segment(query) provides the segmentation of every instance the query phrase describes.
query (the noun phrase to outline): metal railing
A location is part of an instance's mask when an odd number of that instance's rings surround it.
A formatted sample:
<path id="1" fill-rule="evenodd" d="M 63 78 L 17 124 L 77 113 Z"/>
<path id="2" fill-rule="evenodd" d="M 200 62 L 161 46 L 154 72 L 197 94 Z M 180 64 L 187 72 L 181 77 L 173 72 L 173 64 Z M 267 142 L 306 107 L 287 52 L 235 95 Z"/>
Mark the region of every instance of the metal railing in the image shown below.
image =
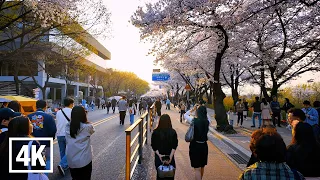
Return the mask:
<path id="1" fill-rule="evenodd" d="M 150 111 L 147 111 L 137 120 L 129 127 L 125 130 L 126 134 L 126 167 L 125 178 L 126 180 L 130 180 L 138 163 L 141 164 L 141 161 L 143 157 L 143 149 L 142 149 L 145 144 L 147 144 L 148 132 L 148 125 L 149 121 L 151 125 L 153 120 L 153 116 L 152 114 L 154 110 L 154 105 L 152 105 L 149 110 Z M 132 139 L 132 131 L 138 127 L 138 131 L 134 137 Z M 132 152 L 131 153 L 132 147 L 135 145 Z M 134 163 L 131 169 L 131 166 L 134 161 Z M 138 143 L 136 144 L 137 139 Z"/>
<path id="2" fill-rule="evenodd" d="M 149 122 L 150 127 L 150 129 L 149 127 L 150 133 L 153 129 L 154 121 L 156 115 L 155 104 L 154 102 L 153 104 L 149 109 L 149 114 L 150 124 Z"/>

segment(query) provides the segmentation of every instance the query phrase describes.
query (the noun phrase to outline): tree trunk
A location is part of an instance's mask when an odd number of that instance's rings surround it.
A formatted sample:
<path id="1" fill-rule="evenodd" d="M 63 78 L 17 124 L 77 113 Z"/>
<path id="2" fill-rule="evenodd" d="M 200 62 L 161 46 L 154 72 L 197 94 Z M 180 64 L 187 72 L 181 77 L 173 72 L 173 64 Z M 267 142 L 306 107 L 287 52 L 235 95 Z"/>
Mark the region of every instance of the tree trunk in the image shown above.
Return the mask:
<path id="1" fill-rule="evenodd" d="M 239 99 L 238 89 L 237 91 L 237 89 L 232 88 L 232 97 L 234 102 L 234 106 Z"/>
<path id="2" fill-rule="evenodd" d="M 224 131 L 226 126 L 229 125 L 228 120 L 227 122 L 227 117 L 225 108 L 223 102 L 224 98 L 226 97 L 223 91 L 222 92 L 221 84 L 219 83 L 215 83 L 213 84 L 214 94 L 215 92 L 214 101 L 214 107 L 216 116 L 215 118 L 217 122 L 217 129 L 221 131 Z"/>
<path id="3" fill-rule="evenodd" d="M 20 85 L 19 87 L 20 82 L 19 84 L 20 81 L 19 81 L 17 73 L 15 73 L 14 76 L 15 85 L 16 89 L 16 94 L 19 95 L 20 95 Z"/>
<path id="4" fill-rule="evenodd" d="M 273 84 L 273 86 L 271 90 L 271 96 L 278 96 L 278 87 L 279 89 L 278 85 Z"/>
<path id="5" fill-rule="evenodd" d="M 46 100 L 46 88 L 41 88 L 42 94 L 42 99 L 45 100 Z"/>
<path id="6" fill-rule="evenodd" d="M 213 86 L 214 96 L 214 106 L 216 117 L 217 125 L 217 129 L 221 131 L 227 131 L 227 125 L 229 125 L 225 108 L 223 101 L 226 96 L 222 90 L 220 80 L 220 75 L 222 60 L 222 58 L 224 54 L 228 47 L 228 36 L 223 26 L 217 24 L 216 28 L 223 34 L 219 35 L 224 42 L 223 46 L 220 52 L 218 52 L 216 58 L 215 57 L 214 78 L 214 82 L 210 81 L 211 86 Z"/>

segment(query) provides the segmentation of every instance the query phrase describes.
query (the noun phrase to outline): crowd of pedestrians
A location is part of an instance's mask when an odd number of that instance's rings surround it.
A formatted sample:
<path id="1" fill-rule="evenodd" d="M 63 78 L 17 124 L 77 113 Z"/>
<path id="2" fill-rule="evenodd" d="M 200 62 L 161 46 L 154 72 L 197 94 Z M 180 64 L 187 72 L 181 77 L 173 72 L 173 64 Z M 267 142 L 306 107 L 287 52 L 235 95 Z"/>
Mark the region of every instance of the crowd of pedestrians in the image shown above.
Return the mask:
<path id="1" fill-rule="evenodd" d="M 253 126 L 250 127 L 255 127 L 255 117 L 257 116 L 259 120 L 259 129 L 253 132 L 251 136 L 250 148 L 252 152 L 251 158 L 247 165 L 247 169 L 241 174 L 240 179 L 306 179 L 311 179 L 314 177 L 320 177 L 319 165 L 320 159 L 320 147 L 319 108 L 320 102 L 318 101 L 314 102 L 314 109 L 311 105 L 311 102 L 307 100 L 303 101 L 303 109 L 295 108 L 286 97 L 283 107 L 282 108 L 274 95 L 272 102 L 268 103 L 264 98 L 260 103 L 258 97 L 256 97 L 256 101 L 252 105 L 254 113 L 252 118 Z M 281 110 L 285 111 L 288 126 L 292 133 L 292 139 L 287 148 L 281 136 L 277 131 L 276 126 L 281 127 Z M 264 121 L 261 127 L 261 122 L 260 113 Z M 279 120 L 276 123 L 275 119 Z M 270 121 L 272 118 L 272 125 Z"/>
<path id="2" fill-rule="evenodd" d="M 47 107 L 46 101 L 42 100 L 38 100 L 36 103 L 37 110 L 27 116 L 23 116 L 20 112 L 15 112 L 13 109 L 18 111 L 20 106 L 17 102 L 11 103 L 11 108 L 5 107 L 0 109 L 1 128 L 0 135 L 0 169 L 1 179 L 8 180 L 18 180 L 48 179 L 47 176 L 41 173 L 9 173 L 8 165 L 9 163 L 9 138 L 14 137 L 43 137 L 55 139 L 57 136 L 60 152 L 60 162 L 58 166 L 59 171 L 64 177 L 65 173 L 65 170 L 70 169 L 71 175 L 74 180 L 87 180 L 91 179 L 92 163 L 92 155 L 90 141 L 90 137 L 94 132 L 93 126 L 87 119 L 87 112 L 83 106 L 74 106 L 74 100 L 70 98 L 66 98 L 64 101 L 64 107 L 57 112 L 55 117 L 51 114 L 46 113 Z M 34 166 L 24 166 L 23 162 L 19 162 L 13 161 L 12 165 L 12 169 L 23 170 L 41 170 L 50 169 L 50 162 L 54 158 L 50 156 L 50 145 L 49 141 L 37 141 L 33 140 L 29 141 L 13 141 L 12 148 L 12 154 L 15 158 L 24 144 L 30 147 L 35 144 L 38 151 L 41 145 L 46 145 L 44 152 L 46 166 L 44 168 L 39 162 Z"/>

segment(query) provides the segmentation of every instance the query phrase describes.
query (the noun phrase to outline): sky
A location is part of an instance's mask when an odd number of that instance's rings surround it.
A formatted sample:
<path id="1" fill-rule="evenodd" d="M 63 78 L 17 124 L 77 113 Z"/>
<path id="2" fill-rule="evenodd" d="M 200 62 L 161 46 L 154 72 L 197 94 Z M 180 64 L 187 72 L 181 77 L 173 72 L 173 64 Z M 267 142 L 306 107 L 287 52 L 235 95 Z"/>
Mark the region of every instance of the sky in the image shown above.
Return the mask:
<path id="1" fill-rule="evenodd" d="M 140 36 L 138 28 L 134 27 L 129 21 L 131 16 L 139 6 L 143 6 L 146 2 L 151 0 L 104 0 L 105 5 L 107 6 L 111 13 L 111 23 L 112 35 L 110 38 L 102 40 L 98 39 L 111 53 L 111 60 L 107 60 L 102 66 L 106 68 L 112 68 L 117 69 L 123 71 L 128 71 L 133 72 L 143 79 L 152 84 L 152 70 L 159 67 L 153 65 L 154 57 L 146 56 L 151 46 L 149 43 L 140 42 Z M 314 79 L 314 81 L 320 81 L 320 73 L 306 73 L 295 80 L 288 83 L 283 87 L 294 86 L 300 84 L 306 83 L 310 79 Z M 244 92 L 253 93 L 259 93 L 259 88 L 248 85 L 244 87 L 240 87 L 240 91 Z"/>
<path id="2" fill-rule="evenodd" d="M 153 64 L 154 57 L 147 57 L 148 50 L 151 48 L 151 45 L 140 42 L 140 36 L 138 28 L 134 27 L 129 21 L 131 16 L 138 7 L 144 5 L 146 1 L 144 0 L 104 0 L 107 7 L 111 12 L 112 32 L 112 36 L 111 38 L 100 41 L 111 53 L 111 60 L 106 61 L 106 68 L 112 68 L 117 69 L 123 71 L 128 71 L 133 72 L 143 79 L 151 83 L 152 76 Z"/>

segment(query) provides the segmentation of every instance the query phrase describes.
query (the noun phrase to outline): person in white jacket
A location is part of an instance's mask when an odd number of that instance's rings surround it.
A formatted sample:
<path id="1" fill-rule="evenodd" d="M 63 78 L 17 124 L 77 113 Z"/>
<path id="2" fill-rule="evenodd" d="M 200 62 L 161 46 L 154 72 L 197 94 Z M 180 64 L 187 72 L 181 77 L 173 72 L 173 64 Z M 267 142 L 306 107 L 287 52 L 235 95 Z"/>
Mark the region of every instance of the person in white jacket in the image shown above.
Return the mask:
<path id="1" fill-rule="evenodd" d="M 56 122 L 57 132 L 56 134 L 60 151 L 60 162 L 58 166 L 58 169 L 61 175 L 64 176 L 65 174 L 64 170 L 68 169 L 68 165 L 66 156 L 65 152 L 66 148 L 66 141 L 65 134 L 66 136 L 65 130 L 66 126 L 70 120 L 71 118 L 71 112 L 74 105 L 74 100 L 70 98 L 65 98 L 64 101 L 64 105 L 65 107 L 58 111 L 56 115 Z"/>
<path id="2" fill-rule="evenodd" d="M 195 116 L 196 110 L 197 110 L 199 106 L 202 106 L 199 104 L 195 104 L 193 108 L 188 111 L 184 114 L 185 122 L 186 122 L 190 124 L 191 124 L 192 121 Z M 207 116 L 209 122 L 210 124 L 212 120 L 211 119 L 208 113 Z"/>

